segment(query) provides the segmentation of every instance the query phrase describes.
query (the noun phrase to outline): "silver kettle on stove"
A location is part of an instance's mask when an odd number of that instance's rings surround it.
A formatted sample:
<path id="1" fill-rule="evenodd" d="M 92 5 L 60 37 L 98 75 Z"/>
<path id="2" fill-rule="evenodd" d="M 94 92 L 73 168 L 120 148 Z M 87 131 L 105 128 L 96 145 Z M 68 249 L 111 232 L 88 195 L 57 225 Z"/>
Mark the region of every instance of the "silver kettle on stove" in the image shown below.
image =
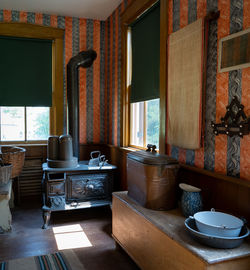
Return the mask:
<path id="1" fill-rule="evenodd" d="M 99 166 L 102 167 L 105 163 L 106 162 L 107 162 L 105 158 L 105 155 L 101 155 L 101 152 L 99 151 L 92 151 L 90 154 L 91 159 L 89 161 L 88 166 L 93 167 Z"/>

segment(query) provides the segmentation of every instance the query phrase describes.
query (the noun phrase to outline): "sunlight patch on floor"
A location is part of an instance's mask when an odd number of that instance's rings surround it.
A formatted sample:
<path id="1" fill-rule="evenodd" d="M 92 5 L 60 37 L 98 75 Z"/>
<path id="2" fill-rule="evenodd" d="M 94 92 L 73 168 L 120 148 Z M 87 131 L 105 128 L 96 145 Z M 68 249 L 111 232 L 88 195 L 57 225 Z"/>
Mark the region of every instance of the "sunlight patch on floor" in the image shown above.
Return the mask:
<path id="1" fill-rule="evenodd" d="M 53 230 L 58 249 L 61 250 L 77 248 L 89 247 L 93 246 L 92 245 L 87 236 L 84 232 L 80 224 L 76 224 L 74 225 L 70 225 L 57 227 L 53 227 Z"/>

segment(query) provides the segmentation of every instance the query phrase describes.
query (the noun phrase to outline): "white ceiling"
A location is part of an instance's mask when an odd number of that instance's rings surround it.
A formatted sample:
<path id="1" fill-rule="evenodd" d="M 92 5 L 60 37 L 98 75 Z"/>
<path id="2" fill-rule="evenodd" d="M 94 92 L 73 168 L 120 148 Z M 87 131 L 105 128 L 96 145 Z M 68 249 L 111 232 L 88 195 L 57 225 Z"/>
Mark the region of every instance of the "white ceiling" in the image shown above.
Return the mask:
<path id="1" fill-rule="evenodd" d="M 106 20 L 107 18 L 115 9 L 121 2 L 123 0 L 0 0 L 0 9 L 4 9 L 22 11 L 39 12 L 41 13 L 52 14 L 75 17 L 94 19 L 101 20 Z"/>

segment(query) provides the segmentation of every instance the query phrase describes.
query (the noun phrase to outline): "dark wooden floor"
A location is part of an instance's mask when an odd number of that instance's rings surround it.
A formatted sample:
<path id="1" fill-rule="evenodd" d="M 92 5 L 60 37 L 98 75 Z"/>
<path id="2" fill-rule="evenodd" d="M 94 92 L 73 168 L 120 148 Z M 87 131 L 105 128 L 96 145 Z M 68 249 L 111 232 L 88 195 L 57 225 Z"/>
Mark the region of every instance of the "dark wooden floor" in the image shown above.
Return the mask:
<path id="1" fill-rule="evenodd" d="M 52 228 L 54 227 L 71 225 L 79 223 L 92 245 L 91 247 L 78 248 L 74 250 L 83 264 L 85 270 L 111 270 L 113 269 L 136 270 L 140 269 L 135 264 L 123 250 L 116 249 L 115 243 L 111 236 L 111 211 L 109 207 L 94 208 L 82 210 L 52 213 L 50 225 L 47 230 L 41 229 L 42 223 L 42 212 L 40 206 L 24 207 L 12 209 L 12 215 L 13 219 L 12 226 L 12 233 L 0 234 L 0 262 L 12 259 L 39 255 L 51 253 L 58 251 L 57 246 Z"/>

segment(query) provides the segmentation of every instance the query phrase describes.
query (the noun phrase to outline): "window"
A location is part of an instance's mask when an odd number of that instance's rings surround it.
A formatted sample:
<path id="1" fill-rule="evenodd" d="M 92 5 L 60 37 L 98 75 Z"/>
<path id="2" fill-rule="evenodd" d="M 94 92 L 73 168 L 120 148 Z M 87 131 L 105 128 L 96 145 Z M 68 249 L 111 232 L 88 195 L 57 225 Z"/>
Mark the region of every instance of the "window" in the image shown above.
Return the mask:
<path id="1" fill-rule="evenodd" d="M 63 133 L 64 113 L 63 84 L 63 57 L 64 35 L 64 30 L 51 27 L 47 27 L 39 25 L 11 22 L 13 23 L 1 23 L 0 32 L 0 36 L 34 39 L 52 40 L 52 107 L 40 107 L 43 106 L 49 106 L 51 105 L 39 104 L 34 105 L 28 104 L 21 104 L 17 103 L 13 104 L 0 104 L 5 107 L 0 107 L 0 118 L 1 123 L 0 134 L 0 139 L 4 144 L 7 141 L 11 141 L 34 142 L 47 139 L 47 134 L 59 135 Z M 39 102 L 42 100 L 37 98 L 35 99 Z M 19 99 L 15 99 L 15 103 L 19 101 Z M 26 107 L 16 107 L 18 106 L 28 106 Z M 24 97 L 30 97 L 28 94 Z M 31 106 L 40 106 L 38 107 L 29 107 Z M 14 107 L 7 107 L 9 106 L 16 106 Z"/>
<path id="2" fill-rule="evenodd" d="M 34 141 L 38 141 L 47 140 L 49 133 L 49 107 L 0 107 L 0 126 L 1 124 L 0 135 L 1 141 Z"/>
<path id="3" fill-rule="evenodd" d="M 52 41 L 49 39 L 25 38 L 4 36 L 0 36 L 0 50 L 5 52 L 1 57 L 0 70 L 1 85 L 0 116 L 0 138 L 2 142 L 11 141 L 16 142 L 39 141 L 47 140 L 49 133 L 49 113 L 52 102 Z"/>
<path id="4" fill-rule="evenodd" d="M 127 34 L 127 82 L 129 94 L 129 108 L 130 112 L 129 127 L 129 146 L 138 147 L 146 148 L 147 144 L 155 144 L 159 150 L 159 129 L 160 121 L 159 116 L 160 110 L 159 88 L 160 50 L 160 8 L 159 3 L 157 3 L 143 14 L 134 22 L 129 26 Z"/>
<path id="5" fill-rule="evenodd" d="M 146 148 L 147 144 L 153 144 L 159 147 L 159 99 L 155 99 L 147 101 L 132 103 L 130 105 L 130 142 L 131 146 L 137 146 L 141 147 Z"/>

